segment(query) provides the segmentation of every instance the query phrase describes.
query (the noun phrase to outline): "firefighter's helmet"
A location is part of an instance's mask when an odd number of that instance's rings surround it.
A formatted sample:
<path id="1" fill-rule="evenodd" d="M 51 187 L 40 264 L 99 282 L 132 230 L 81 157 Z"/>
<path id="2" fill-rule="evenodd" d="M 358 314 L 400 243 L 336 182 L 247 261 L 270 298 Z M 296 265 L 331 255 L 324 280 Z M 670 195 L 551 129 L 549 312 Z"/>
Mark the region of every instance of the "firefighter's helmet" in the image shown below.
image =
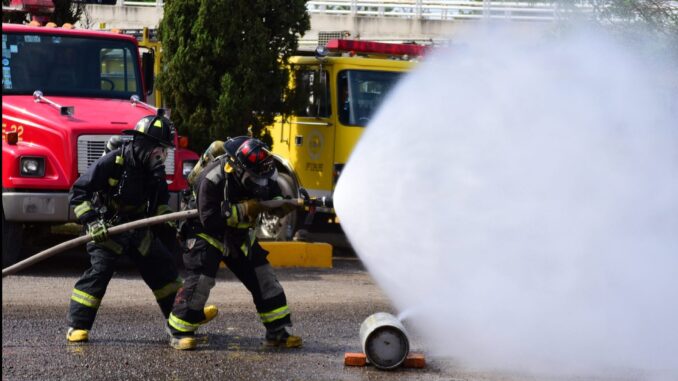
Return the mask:
<path id="1" fill-rule="evenodd" d="M 154 115 L 149 115 L 140 119 L 135 126 L 134 130 L 126 130 L 122 132 L 129 135 L 142 136 L 148 138 L 153 142 L 167 148 L 174 147 L 174 128 L 172 122 L 164 116 Z"/>
<path id="2" fill-rule="evenodd" d="M 240 145 L 235 153 L 234 161 L 236 169 L 239 173 L 241 183 L 246 186 L 251 182 L 258 186 L 266 186 L 269 179 L 275 180 L 277 173 L 274 159 L 268 147 L 262 141 L 253 138 L 249 138 Z"/>
<path id="3" fill-rule="evenodd" d="M 248 136 L 237 136 L 239 137 L 229 138 L 223 143 L 223 147 L 226 152 L 230 157 L 234 159 L 236 155 L 238 148 L 246 141 L 251 138 Z"/>

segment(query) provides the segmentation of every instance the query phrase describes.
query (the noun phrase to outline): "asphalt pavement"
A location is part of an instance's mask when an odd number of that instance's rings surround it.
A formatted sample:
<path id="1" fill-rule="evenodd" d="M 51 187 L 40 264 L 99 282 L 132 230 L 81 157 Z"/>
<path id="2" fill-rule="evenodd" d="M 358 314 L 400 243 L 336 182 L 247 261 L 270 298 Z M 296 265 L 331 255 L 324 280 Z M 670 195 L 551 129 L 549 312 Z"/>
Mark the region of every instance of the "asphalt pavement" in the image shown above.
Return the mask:
<path id="1" fill-rule="evenodd" d="M 428 381 L 489 380 L 592 380 L 592 377 L 556 378 L 502 371 L 485 371 L 470 369 L 452 359 L 433 356 L 413 330 L 409 332 L 411 351 L 426 354 L 425 369 L 399 369 L 384 371 L 372 367 L 348 367 L 344 365 L 344 352 L 361 352 L 359 329 L 364 319 L 377 311 L 396 313 L 391 303 L 348 247 L 336 247 L 332 269 L 279 268 L 275 271 L 286 292 L 294 324 L 293 333 L 302 336 L 305 345 L 299 349 L 264 349 L 261 344 L 264 333 L 250 295 L 238 280 L 226 269 L 221 270 L 208 302 L 220 308 L 219 316 L 199 330 L 208 337 L 195 351 L 179 351 L 169 347 L 169 338 L 164 329 L 164 320 L 151 292 L 146 286 L 131 263 L 121 263 L 104 297 L 87 344 L 70 344 L 66 342 L 66 315 L 72 287 L 88 265 L 88 256 L 82 248 L 52 257 L 2 281 L 2 380 L 348 380 L 424 380 Z M 25 254 L 34 253 L 68 237 L 51 236 L 46 238 L 30 240 Z"/>
<path id="2" fill-rule="evenodd" d="M 110 284 L 87 344 L 68 344 L 65 339 L 68 302 L 73 285 L 88 265 L 88 258 L 83 249 L 55 256 L 17 274 L 2 279 L 2 380 L 11 380 L 328 380 L 456 380 L 455 371 L 444 358 L 439 361 L 430 359 L 425 369 L 401 369 L 385 372 L 370 366 L 357 368 L 343 366 L 344 352 L 360 352 L 359 326 L 365 318 L 377 311 L 395 312 L 389 300 L 375 284 L 358 259 L 349 252 L 338 252 L 332 269 L 285 268 L 275 270 L 286 292 L 294 323 L 292 332 L 303 337 L 304 345 L 299 350 L 264 349 L 261 344 L 264 332 L 256 314 L 250 295 L 237 279 L 226 269 L 221 270 L 208 302 L 220 308 L 219 316 L 201 329 L 209 341 L 193 351 L 177 351 L 169 346 L 162 316 L 152 294 L 131 264 L 123 262 Z M 412 351 L 426 351 L 413 339 Z"/>

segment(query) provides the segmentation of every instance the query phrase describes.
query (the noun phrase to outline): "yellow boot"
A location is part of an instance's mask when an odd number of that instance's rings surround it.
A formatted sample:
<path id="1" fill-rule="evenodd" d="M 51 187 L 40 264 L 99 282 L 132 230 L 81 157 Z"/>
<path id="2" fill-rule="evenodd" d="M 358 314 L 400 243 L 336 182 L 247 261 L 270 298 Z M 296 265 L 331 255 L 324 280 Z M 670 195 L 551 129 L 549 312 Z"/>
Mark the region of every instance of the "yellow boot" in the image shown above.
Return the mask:
<path id="1" fill-rule="evenodd" d="M 204 308 L 205 319 L 198 324 L 202 325 L 207 323 L 215 318 L 218 314 L 218 308 L 213 305 L 209 305 Z"/>
<path id="2" fill-rule="evenodd" d="M 88 330 L 78 329 L 76 329 L 72 327 L 68 329 L 67 336 L 67 341 L 70 342 L 87 342 L 88 340 Z"/>
<path id="3" fill-rule="evenodd" d="M 266 333 L 265 341 L 264 346 L 268 348 L 280 347 L 289 348 L 298 348 L 302 346 L 302 338 L 298 336 L 292 335 L 289 334 L 285 328 L 275 331 L 270 331 Z"/>
<path id="4" fill-rule="evenodd" d="M 197 339 L 193 336 L 171 336 L 170 345 L 174 348 L 180 350 L 194 350 L 197 346 Z"/>

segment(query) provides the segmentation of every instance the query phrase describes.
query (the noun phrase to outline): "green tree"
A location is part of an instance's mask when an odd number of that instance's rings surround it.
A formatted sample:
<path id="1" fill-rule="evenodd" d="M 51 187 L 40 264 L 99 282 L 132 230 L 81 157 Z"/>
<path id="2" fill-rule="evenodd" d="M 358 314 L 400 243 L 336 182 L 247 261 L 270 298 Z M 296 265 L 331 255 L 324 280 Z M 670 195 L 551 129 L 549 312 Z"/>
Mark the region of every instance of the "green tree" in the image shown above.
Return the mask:
<path id="1" fill-rule="evenodd" d="M 270 142 L 270 137 L 266 136 L 262 126 L 272 123 L 275 113 L 284 111 L 283 99 L 288 79 L 288 73 L 285 64 L 298 47 L 298 38 L 311 27 L 304 0 L 166 0 L 164 17 L 160 25 L 160 34 L 163 47 L 163 72 L 159 75 L 158 84 L 180 133 L 190 136 L 191 148 L 201 152 L 212 140 L 246 134 L 250 128 L 254 136 Z"/>
<path id="2" fill-rule="evenodd" d="M 63 25 L 65 23 L 69 23 L 74 24 L 79 21 L 83 13 L 85 8 L 85 4 L 81 2 L 77 2 L 72 0 L 53 0 L 55 8 L 54 12 L 50 15 L 49 20 L 59 25 Z"/>

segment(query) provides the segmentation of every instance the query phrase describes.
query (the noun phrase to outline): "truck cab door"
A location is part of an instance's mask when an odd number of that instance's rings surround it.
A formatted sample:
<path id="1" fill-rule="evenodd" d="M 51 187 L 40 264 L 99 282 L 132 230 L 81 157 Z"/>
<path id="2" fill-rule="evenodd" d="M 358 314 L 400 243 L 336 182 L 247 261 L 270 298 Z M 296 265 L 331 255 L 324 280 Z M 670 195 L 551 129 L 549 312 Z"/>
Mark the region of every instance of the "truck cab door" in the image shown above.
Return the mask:
<path id="1" fill-rule="evenodd" d="M 329 75 L 326 65 L 321 72 L 318 66 L 297 66 L 294 75 L 296 84 L 293 96 L 295 110 L 283 127 L 283 133 L 289 131 L 289 141 L 290 147 L 289 158 L 296 171 L 302 186 L 306 188 L 312 196 L 328 195 L 331 191 L 333 186 L 334 126 L 331 117 L 331 108 Z"/>
<path id="2" fill-rule="evenodd" d="M 365 129 L 388 94 L 402 76 L 402 69 L 395 69 L 386 67 L 365 69 L 354 66 L 345 65 L 340 67 L 335 65 L 335 86 L 337 117 L 335 137 L 335 146 L 333 164 L 337 177 L 338 177 Z"/>

